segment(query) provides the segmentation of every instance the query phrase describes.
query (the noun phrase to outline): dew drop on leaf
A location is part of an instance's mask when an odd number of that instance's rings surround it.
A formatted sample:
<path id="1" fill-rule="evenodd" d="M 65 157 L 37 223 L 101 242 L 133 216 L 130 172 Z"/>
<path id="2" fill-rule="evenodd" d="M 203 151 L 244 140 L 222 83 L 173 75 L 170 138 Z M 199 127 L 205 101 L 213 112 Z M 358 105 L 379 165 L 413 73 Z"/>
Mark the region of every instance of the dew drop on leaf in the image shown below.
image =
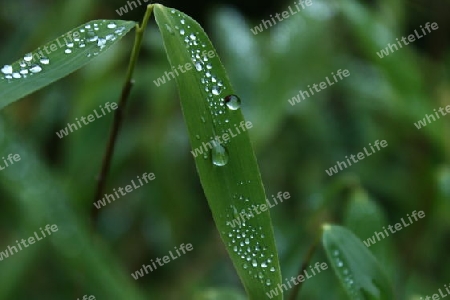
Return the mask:
<path id="1" fill-rule="evenodd" d="M 228 155 L 227 151 L 222 145 L 215 143 L 215 145 L 212 149 L 212 161 L 214 165 L 219 166 L 225 166 L 228 162 Z"/>
<path id="2" fill-rule="evenodd" d="M 32 73 L 39 73 L 42 69 L 39 65 L 35 65 L 31 67 L 30 70 Z"/>
<path id="3" fill-rule="evenodd" d="M 5 65 L 1 70 L 2 73 L 5 74 L 12 74 L 12 72 L 13 70 L 11 65 Z"/>
<path id="4" fill-rule="evenodd" d="M 237 110 L 239 109 L 241 105 L 241 101 L 239 97 L 235 95 L 229 95 L 224 98 L 224 101 L 229 109 L 232 110 Z"/>

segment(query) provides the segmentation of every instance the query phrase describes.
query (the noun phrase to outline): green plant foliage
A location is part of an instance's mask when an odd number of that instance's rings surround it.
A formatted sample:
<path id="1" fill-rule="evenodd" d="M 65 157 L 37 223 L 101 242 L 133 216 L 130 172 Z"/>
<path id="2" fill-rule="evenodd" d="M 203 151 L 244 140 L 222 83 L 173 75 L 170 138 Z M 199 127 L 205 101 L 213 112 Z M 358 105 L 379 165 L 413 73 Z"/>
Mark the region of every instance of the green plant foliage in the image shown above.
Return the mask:
<path id="1" fill-rule="evenodd" d="M 388 279 L 376 259 L 363 243 L 350 231 L 343 227 L 335 225 L 324 225 L 323 230 L 322 242 L 329 260 L 343 287 L 351 299 L 384 300 L 393 299 L 393 292 Z"/>
<path id="2" fill-rule="evenodd" d="M 3 66 L 0 71 L 0 109 L 13 102 L 58 80 L 82 67 L 104 52 L 117 42 L 134 27 L 136 23 L 131 21 L 113 20 L 93 20 L 70 31 L 30 53 L 25 54 L 23 58 L 9 65 Z"/>
<path id="3" fill-rule="evenodd" d="M 169 62 L 173 69 L 177 69 L 181 66 L 191 66 L 191 70 L 180 71 L 176 77 L 183 111 L 200 179 L 217 227 L 250 299 L 261 299 L 268 296 L 265 293 L 281 282 L 281 275 L 269 211 L 257 213 L 252 209 L 266 204 L 266 198 L 259 171 L 247 130 L 251 129 L 251 123 L 245 121 L 240 109 L 240 99 L 236 96 L 218 56 L 207 35 L 197 22 L 180 11 L 155 4 L 154 13 L 163 38 Z M 223 137 L 228 134 L 229 140 L 212 141 L 216 136 Z M 242 221 L 241 212 L 245 212 L 245 221 L 235 224 L 235 220 Z M 205 148 L 205 143 L 210 143 L 212 149 Z M 203 153 L 195 152 L 202 148 Z M 281 295 L 274 299 L 282 299 Z"/>

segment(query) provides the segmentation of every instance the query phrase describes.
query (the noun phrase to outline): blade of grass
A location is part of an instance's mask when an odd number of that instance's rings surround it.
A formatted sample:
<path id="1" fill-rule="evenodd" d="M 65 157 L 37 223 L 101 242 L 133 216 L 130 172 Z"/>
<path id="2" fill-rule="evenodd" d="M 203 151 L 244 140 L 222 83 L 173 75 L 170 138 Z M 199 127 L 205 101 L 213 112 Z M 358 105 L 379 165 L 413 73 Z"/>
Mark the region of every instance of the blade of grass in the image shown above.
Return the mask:
<path id="1" fill-rule="evenodd" d="M 155 3 L 154 14 L 163 37 L 168 58 L 179 89 L 180 98 L 198 173 L 215 222 L 226 248 L 250 299 L 264 299 L 269 291 L 281 283 L 281 275 L 270 215 L 267 206 L 257 214 L 254 209 L 266 204 L 266 198 L 259 171 L 247 131 L 252 127 L 251 122 L 245 122 L 238 105 L 234 102 L 235 98 L 226 97 L 234 94 L 232 86 L 212 44 L 204 31 L 196 21 L 179 11 Z M 283 299 L 281 294 L 272 299 Z M 226 103 L 225 98 L 232 101 Z"/>
<path id="2" fill-rule="evenodd" d="M 21 59 L 10 65 L 4 65 L 0 70 L 0 109 L 13 102 L 62 78 L 82 67 L 116 43 L 127 33 L 134 27 L 136 23 L 132 21 L 112 20 L 94 20 L 80 26 L 55 39 L 32 52 L 27 54 Z"/>

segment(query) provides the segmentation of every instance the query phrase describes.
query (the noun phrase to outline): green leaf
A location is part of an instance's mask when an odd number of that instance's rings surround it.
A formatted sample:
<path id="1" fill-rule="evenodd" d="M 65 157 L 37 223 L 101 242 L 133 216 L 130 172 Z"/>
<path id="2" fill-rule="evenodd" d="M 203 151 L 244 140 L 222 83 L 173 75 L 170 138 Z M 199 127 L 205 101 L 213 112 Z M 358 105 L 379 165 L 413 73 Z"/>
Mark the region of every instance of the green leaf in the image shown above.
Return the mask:
<path id="1" fill-rule="evenodd" d="M 118 41 L 135 26 L 136 23 L 132 21 L 112 20 L 93 20 L 70 31 L 30 53 L 26 54 L 23 58 L 10 65 L 3 66 L 0 70 L 0 109 L 11 103 L 64 77 L 80 68 L 105 51 Z"/>
<path id="2" fill-rule="evenodd" d="M 197 292 L 193 298 L 193 299 L 200 300 L 244 300 L 247 298 L 242 293 L 236 290 L 227 289 L 223 288 L 212 288 L 199 292 Z"/>
<path id="3" fill-rule="evenodd" d="M 376 259 L 363 243 L 350 231 L 344 227 L 332 225 L 324 225 L 322 241 L 329 260 L 342 285 L 347 293 L 350 299 L 374 299 L 381 300 L 394 299 L 390 283 L 385 273 L 380 266 Z"/>
<path id="4" fill-rule="evenodd" d="M 247 131 L 251 129 L 251 122 L 245 122 L 239 106 L 234 102 L 237 98 L 227 98 L 230 109 L 225 102 L 225 97 L 234 94 L 232 86 L 212 44 L 204 31 L 196 21 L 179 11 L 156 4 L 154 10 L 155 17 L 161 32 L 170 64 L 177 72 L 173 71 L 179 90 L 181 103 L 186 123 L 198 173 L 215 222 L 223 241 L 250 299 L 263 299 L 267 297 L 266 293 L 281 283 L 281 275 L 269 210 L 247 216 L 245 222 L 235 223 L 242 211 L 249 213 L 252 207 L 259 207 L 267 202 L 259 171 Z M 223 137 L 227 133 L 230 140 L 221 139 L 220 143 L 210 141 L 217 136 Z M 282 299 L 282 295 L 278 295 L 275 299 Z"/>

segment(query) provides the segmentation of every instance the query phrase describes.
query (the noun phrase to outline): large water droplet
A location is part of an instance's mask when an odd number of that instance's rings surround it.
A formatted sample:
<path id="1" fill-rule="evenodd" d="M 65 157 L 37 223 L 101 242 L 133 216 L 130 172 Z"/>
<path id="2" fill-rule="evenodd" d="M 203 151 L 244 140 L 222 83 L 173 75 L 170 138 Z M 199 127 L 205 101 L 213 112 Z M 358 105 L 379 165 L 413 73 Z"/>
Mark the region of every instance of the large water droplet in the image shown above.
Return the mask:
<path id="1" fill-rule="evenodd" d="M 32 60 L 32 54 L 31 53 L 27 53 L 26 55 L 25 53 L 24 60 L 28 62 Z"/>
<path id="2" fill-rule="evenodd" d="M 108 28 L 112 29 L 117 27 L 117 25 L 113 23 L 111 23 L 107 25 L 107 29 Z"/>
<path id="3" fill-rule="evenodd" d="M 35 65 L 31 67 L 30 70 L 32 73 L 39 73 L 42 69 L 39 65 Z"/>
<path id="4" fill-rule="evenodd" d="M 11 65 L 5 65 L 1 70 L 2 73 L 5 74 L 12 74 L 13 70 Z"/>
<path id="5" fill-rule="evenodd" d="M 241 105 L 241 101 L 239 97 L 235 95 L 229 95 L 224 98 L 224 101 L 229 109 L 232 110 L 237 110 L 239 109 Z"/>
<path id="6" fill-rule="evenodd" d="M 219 166 L 225 166 L 228 162 L 228 154 L 226 149 L 221 145 L 217 143 L 215 143 L 215 145 L 212 150 L 212 161 L 214 165 Z"/>
<path id="7" fill-rule="evenodd" d="M 45 57 L 43 57 L 40 59 L 40 63 L 45 64 L 49 64 L 49 59 Z"/>

